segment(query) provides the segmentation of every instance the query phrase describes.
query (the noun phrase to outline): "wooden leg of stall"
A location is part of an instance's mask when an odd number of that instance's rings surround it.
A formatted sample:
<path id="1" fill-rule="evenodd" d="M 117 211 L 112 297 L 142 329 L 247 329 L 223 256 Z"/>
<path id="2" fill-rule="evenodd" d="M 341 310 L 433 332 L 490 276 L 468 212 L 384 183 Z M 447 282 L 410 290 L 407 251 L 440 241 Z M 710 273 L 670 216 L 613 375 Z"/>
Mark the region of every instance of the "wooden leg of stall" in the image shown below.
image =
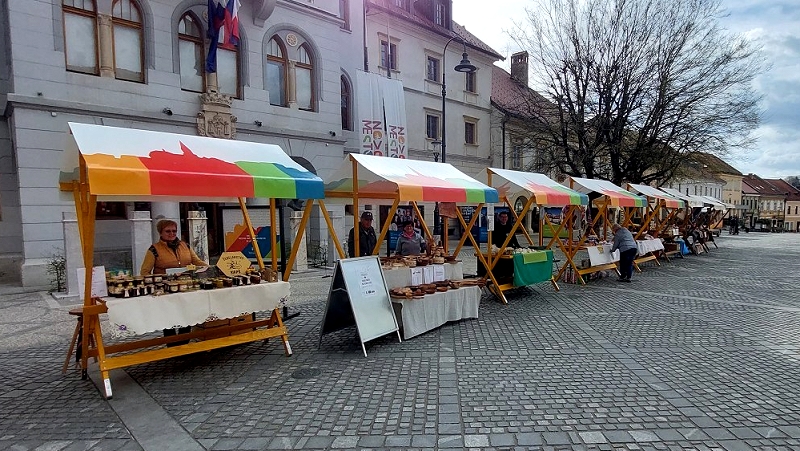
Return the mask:
<path id="1" fill-rule="evenodd" d="M 479 216 L 479 214 L 473 214 L 469 223 L 464 230 L 466 231 L 463 233 L 456 248 L 453 253 L 454 256 L 459 254 L 469 235 L 471 235 L 471 231 Z M 476 212 L 480 212 L 480 211 L 483 206 L 483 202 L 476 207 Z M 478 252 L 480 252 L 479 248 L 476 248 Z M 462 227 L 463 225 L 463 219 L 462 222 Z"/>
<path id="2" fill-rule="evenodd" d="M 334 227 L 323 200 L 319 199 L 317 201 L 320 207 L 322 215 L 325 220 L 330 234 L 336 248 L 338 254 L 341 259 L 347 258 L 340 241 L 336 235 Z"/>
<path id="3" fill-rule="evenodd" d="M 381 244 L 386 237 L 388 233 L 391 224 L 391 220 L 386 220 L 381 228 L 380 233 L 377 239 L 375 247 L 372 252 L 373 255 L 378 255 Z M 387 218 L 393 218 L 396 213 L 399 203 L 399 199 L 395 199 L 393 202 L 387 215 Z M 389 253 L 393 252 L 392 248 L 387 250 Z"/>
<path id="4" fill-rule="evenodd" d="M 283 278 L 284 281 L 288 282 L 297 254 L 297 252 L 301 244 L 301 241 L 304 235 L 305 229 L 308 222 L 313 205 L 313 199 L 309 199 L 306 203 L 301 219 L 296 237 L 293 241 L 289 257 L 286 263 Z"/>
<path id="5" fill-rule="evenodd" d="M 465 234 L 472 243 L 475 249 L 477 250 L 476 255 L 479 261 L 483 264 L 487 271 L 487 275 L 495 286 L 501 285 L 497 281 L 492 271 L 494 269 L 485 258 L 480 248 L 480 246 L 472 235 L 470 227 L 467 227 L 467 224 L 463 217 L 461 211 L 457 209 L 456 212 L 458 218 L 462 226 L 467 231 Z M 496 294 L 502 302 L 504 304 L 508 304 L 507 300 L 500 289 Z M 478 215 L 474 215 L 470 222 L 470 226 L 474 224 L 474 222 Z M 462 241 L 465 239 L 462 236 Z M 480 212 L 480 209 L 476 210 Z"/>

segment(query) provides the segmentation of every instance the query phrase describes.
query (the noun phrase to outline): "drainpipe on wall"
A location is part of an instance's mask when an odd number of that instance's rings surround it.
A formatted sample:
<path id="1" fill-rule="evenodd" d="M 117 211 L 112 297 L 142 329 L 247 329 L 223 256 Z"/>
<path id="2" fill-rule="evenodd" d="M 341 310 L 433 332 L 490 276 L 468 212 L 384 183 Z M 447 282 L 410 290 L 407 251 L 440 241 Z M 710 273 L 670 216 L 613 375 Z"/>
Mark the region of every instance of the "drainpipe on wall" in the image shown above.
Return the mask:
<path id="1" fill-rule="evenodd" d="M 501 124 L 502 136 L 502 163 L 501 168 L 504 169 L 506 168 L 506 125 L 508 118 L 505 114 Z"/>

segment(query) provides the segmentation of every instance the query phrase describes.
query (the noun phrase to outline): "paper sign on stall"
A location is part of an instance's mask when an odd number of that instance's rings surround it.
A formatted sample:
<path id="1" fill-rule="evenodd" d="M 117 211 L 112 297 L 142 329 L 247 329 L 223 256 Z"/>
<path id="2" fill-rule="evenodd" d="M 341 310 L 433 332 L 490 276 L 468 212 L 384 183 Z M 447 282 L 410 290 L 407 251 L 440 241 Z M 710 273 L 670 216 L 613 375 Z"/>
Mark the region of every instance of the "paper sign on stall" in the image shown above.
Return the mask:
<path id="1" fill-rule="evenodd" d="M 424 283 L 423 272 L 423 267 L 414 267 L 410 268 L 411 274 L 411 285 L 414 286 L 420 285 Z"/>
<path id="2" fill-rule="evenodd" d="M 435 281 L 434 278 L 434 274 L 433 265 L 422 266 L 423 276 L 423 283 L 428 284 L 428 283 L 432 283 Z"/>
<path id="3" fill-rule="evenodd" d="M 93 268 L 92 275 L 92 282 L 91 297 L 108 297 L 105 269 L 104 266 L 97 266 Z M 85 281 L 86 273 L 85 268 L 77 268 L 78 284 L 78 292 L 82 297 L 85 292 Z"/>
<path id="4" fill-rule="evenodd" d="M 246 270 L 251 266 L 251 263 L 243 253 L 238 251 L 236 252 L 223 252 L 220 257 L 216 265 L 226 276 L 230 277 L 237 275 L 245 274 Z"/>
<path id="5" fill-rule="evenodd" d="M 445 280 L 445 270 L 444 265 L 440 265 L 439 264 L 435 265 L 431 265 L 433 268 L 433 280 L 434 282 L 443 281 Z"/>

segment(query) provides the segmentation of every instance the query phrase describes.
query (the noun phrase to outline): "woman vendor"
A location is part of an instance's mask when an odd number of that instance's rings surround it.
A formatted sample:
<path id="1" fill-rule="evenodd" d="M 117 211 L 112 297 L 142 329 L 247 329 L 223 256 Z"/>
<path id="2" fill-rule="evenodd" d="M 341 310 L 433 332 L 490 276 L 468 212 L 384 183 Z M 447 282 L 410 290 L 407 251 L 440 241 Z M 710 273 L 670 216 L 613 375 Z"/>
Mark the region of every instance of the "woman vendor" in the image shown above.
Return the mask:
<path id="1" fill-rule="evenodd" d="M 398 238 L 395 251 L 397 255 L 403 256 L 416 255 L 424 253 L 426 249 L 426 243 L 424 239 L 414 228 L 412 221 L 405 221 L 402 226 L 402 231 Z"/>
<path id="2" fill-rule="evenodd" d="M 177 238 L 178 227 L 176 222 L 168 219 L 163 219 L 157 222 L 156 228 L 160 236 L 160 240 L 152 245 L 147 251 L 140 271 L 140 275 L 159 274 L 165 274 L 167 269 L 184 267 L 190 264 L 197 266 L 208 266 L 208 263 L 199 258 L 193 250 L 184 242 Z M 177 333 L 183 334 L 191 332 L 191 326 L 163 330 L 164 336 L 173 336 Z M 189 341 L 180 341 L 166 344 L 168 347 L 185 344 Z"/>
<path id="3" fill-rule="evenodd" d="M 141 275 L 158 274 L 165 274 L 167 269 L 183 267 L 190 264 L 198 266 L 208 266 L 208 263 L 200 259 L 189 247 L 186 243 L 177 238 L 177 231 L 178 227 L 176 222 L 168 219 L 162 219 L 157 223 L 156 228 L 160 236 L 160 240 L 156 243 L 150 246 L 142 264 L 140 272 Z"/>

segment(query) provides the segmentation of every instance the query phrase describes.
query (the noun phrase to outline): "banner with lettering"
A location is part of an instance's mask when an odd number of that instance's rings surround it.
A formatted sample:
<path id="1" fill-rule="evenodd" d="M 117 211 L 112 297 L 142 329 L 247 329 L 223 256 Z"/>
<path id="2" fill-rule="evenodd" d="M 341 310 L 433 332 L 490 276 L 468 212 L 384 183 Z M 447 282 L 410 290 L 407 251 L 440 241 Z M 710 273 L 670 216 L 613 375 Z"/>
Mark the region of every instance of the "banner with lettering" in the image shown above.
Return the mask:
<path id="1" fill-rule="evenodd" d="M 357 71 L 357 112 L 359 120 L 357 124 L 360 138 L 360 153 L 378 156 L 386 156 L 403 159 L 408 158 L 406 119 L 403 86 L 399 80 L 389 79 L 377 74 Z"/>

